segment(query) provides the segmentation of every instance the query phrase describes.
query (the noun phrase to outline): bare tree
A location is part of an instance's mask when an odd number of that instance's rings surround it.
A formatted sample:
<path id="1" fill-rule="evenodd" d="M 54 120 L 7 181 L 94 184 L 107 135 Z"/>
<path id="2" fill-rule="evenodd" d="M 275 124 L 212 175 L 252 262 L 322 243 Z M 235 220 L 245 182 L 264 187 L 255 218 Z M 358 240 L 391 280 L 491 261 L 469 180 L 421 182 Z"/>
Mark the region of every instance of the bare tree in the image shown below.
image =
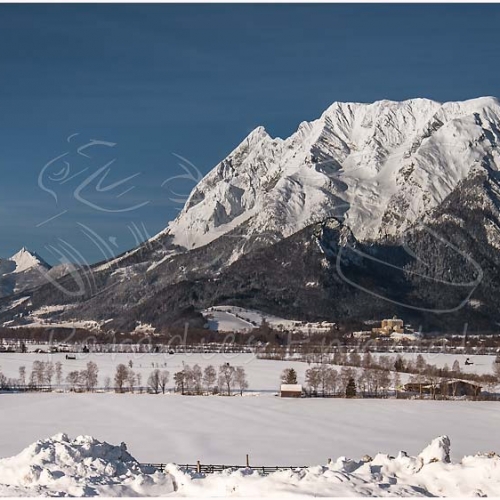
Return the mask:
<path id="1" fill-rule="evenodd" d="M 367 376 L 367 370 L 363 369 L 358 374 L 357 380 L 356 381 L 356 385 L 358 389 L 358 392 L 360 392 L 365 396 L 367 392 L 368 385 Z"/>
<path id="2" fill-rule="evenodd" d="M 362 367 L 366 369 L 372 368 L 373 360 L 370 352 L 368 351 L 364 353 L 362 361 Z"/>
<path id="3" fill-rule="evenodd" d="M 377 390 L 378 386 L 375 374 L 376 374 L 375 370 L 371 369 L 363 369 L 363 375 L 365 382 L 366 393 L 371 394 L 377 394 Z"/>
<path id="4" fill-rule="evenodd" d="M 323 391 L 330 395 L 335 395 L 337 391 L 338 381 L 338 373 L 334 368 L 329 367 L 324 370 L 322 374 L 323 378 Z"/>
<path id="5" fill-rule="evenodd" d="M 191 374 L 193 384 L 194 388 L 194 392 L 197 394 L 201 394 L 202 380 L 203 374 L 201 368 L 197 363 L 193 367 Z"/>
<path id="6" fill-rule="evenodd" d="M 80 372 L 75 370 L 76 371 L 73 371 L 69 372 L 66 378 L 67 383 L 70 385 L 71 390 L 76 390 L 79 384 L 80 380 Z"/>
<path id="7" fill-rule="evenodd" d="M 11 379 L 7 379 L 7 378 L 0 370 L 0 387 L 1 389 L 5 389 L 9 387 L 11 384 Z"/>
<path id="8" fill-rule="evenodd" d="M 215 369 L 212 365 L 208 365 L 204 370 L 203 375 L 203 383 L 208 393 L 212 389 L 216 383 L 217 379 L 217 373 Z"/>
<path id="9" fill-rule="evenodd" d="M 108 376 L 106 376 L 104 380 L 104 387 L 106 391 L 109 391 L 111 387 L 111 378 Z"/>
<path id="10" fill-rule="evenodd" d="M 247 380 L 245 371 L 243 367 L 242 366 L 238 366 L 235 371 L 234 376 L 236 386 L 240 389 L 240 395 L 243 395 L 243 391 L 248 388 L 249 385 Z"/>
<path id="11" fill-rule="evenodd" d="M 230 396 L 231 394 L 231 388 L 234 384 L 235 368 L 228 363 L 225 363 L 219 367 L 219 378 L 221 385 L 225 387 L 227 395 Z"/>
<path id="12" fill-rule="evenodd" d="M 62 368 L 63 366 L 61 362 L 59 360 L 55 365 L 55 369 L 56 383 L 57 385 L 61 385 L 62 381 Z"/>
<path id="13" fill-rule="evenodd" d="M 128 377 L 128 368 L 127 366 L 123 364 L 119 364 L 116 368 L 115 377 L 114 376 L 115 388 L 116 392 L 123 392 L 124 385 Z"/>
<path id="14" fill-rule="evenodd" d="M 183 381 L 184 385 L 184 389 L 188 394 L 192 393 L 195 382 L 194 377 L 194 373 L 191 367 L 187 364 L 183 363 L 183 369 L 184 377 Z"/>
<path id="15" fill-rule="evenodd" d="M 317 394 L 318 389 L 321 384 L 321 371 L 319 367 L 312 367 L 305 371 L 305 381 L 308 386 L 314 394 Z"/>
<path id="16" fill-rule="evenodd" d="M 394 388 L 396 398 L 398 398 L 401 384 L 401 377 L 398 371 L 395 371 L 393 374 L 392 381 Z"/>
<path id="17" fill-rule="evenodd" d="M 50 388 L 51 387 L 54 374 L 54 364 L 51 362 L 46 362 L 45 365 L 45 379 Z"/>
<path id="18" fill-rule="evenodd" d="M 86 369 L 82 371 L 82 380 L 85 384 L 86 391 L 94 391 L 97 386 L 98 382 L 98 378 L 99 368 L 95 362 L 89 361 L 86 366 Z"/>
<path id="19" fill-rule="evenodd" d="M 19 369 L 19 380 L 21 385 L 24 386 L 26 385 L 26 367 L 24 366 L 20 366 Z"/>
<path id="20" fill-rule="evenodd" d="M 33 363 L 32 370 L 30 378 L 30 382 L 34 385 L 38 385 L 39 386 L 43 385 L 45 378 L 45 364 L 39 360 L 35 360 Z"/>
<path id="21" fill-rule="evenodd" d="M 428 381 L 430 385 L 430 387 L 432 399 L 436 399 L 436 392 L 438 388 L 440 385 L 440 377 L 433 371 L 429 371 L 428 377 Z"/>
<path id="22" fill-rule="evenodd" d="M 378 384 L 380 388 L 383 392 L 383 394 L 387 396 L 390 388 L 391 382 L 391 372 L 384 370 L 378 370 L 377 376 L 378 380 Z"/>
<path id="23" fill-rule="evenodd" d="M 134 388 L 136 381 L 136 375 L 134 371 L 130 368 L 129 368 L 127 377 L 127 381 L 129 389 L 129 390 L 132 394 L 134 392 Z M 130 362 L 129 365 L 130 367 Z"/>
<path id="24" fill-rule="evenodd" d="M 175 391 L 180 392 L 184 395 L 185 391 L 185 372 L 186 371 L 182 370 L 180 371 L 175 373 L 174 375 Z"/>
<path id="25" fill-rule="evenodd" d="M 361 361 L 362 363 L 361 357 L 357 351 L 355 350 L 353 350 L 349 355 L 349 364 L 352 366 L 358 367 L 361 366 Z"/>
<path id="26" fill-rule="evenodd" d="M 378 363 L 379 369 L 387 371 L 391 371 L 394 367 L 395 361 L 390 356 L 382 355 L 378 357 Z"/>
<path id="27" fill-rule="evenodd" d="M 164 370 L 160 372 L 159 377 L 159 387 L 161 390 L 164 395 L 165 393 L 166 389 L 168 381 L 169 381 L 169 372 L 166 370 Z"/>
<path id="28" fill-rule="evenodd" d="M 148 386 L 152 391 L 155 395 L 160 393 L 160 369 L 156 369 L 151 372 L 151 373 L 148 379 Z"/>

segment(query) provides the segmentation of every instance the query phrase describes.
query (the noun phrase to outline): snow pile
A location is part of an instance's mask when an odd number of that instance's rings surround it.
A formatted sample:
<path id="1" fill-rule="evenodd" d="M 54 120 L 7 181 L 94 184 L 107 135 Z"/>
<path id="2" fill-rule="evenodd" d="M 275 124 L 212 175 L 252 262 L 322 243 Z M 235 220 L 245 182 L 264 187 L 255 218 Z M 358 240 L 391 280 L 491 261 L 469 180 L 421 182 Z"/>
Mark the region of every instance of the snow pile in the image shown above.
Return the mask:
<path id="1" fill-rule="evenodd" d="M 126 445 L 114 446 L 87 436 L 80 436 L 71 441 L 66 434 L 57 434 L 51 438 L 38 441 L 28 447 L 16 456 L 0 460 L 0 496 L 143 496 L 167 494 L 174 491 L 173 483 L 169 475 L 144 468 L 127 452 Z"/>
<path id="2" fill-rule="evenodd" d="M 165 474 L 141 467 L 127 451 L 125 445 L 113 446 L 86 436 L 79 437 L 72 441 L 63 433 L 49 439 L 36 442 L 14 458 L 0 460 L 0 495 L 7 496 L 154 496 L 217 497 L 234 496 L 273 497 L 293 494 L 306 496 L 500 496 L 500 457 L 495 454 L 468 456 L 459 463 L 450 463 L 450 439 L 446 436 L 437 438 L 415 458 L 401 451 L 397 457 L 381 454 L 356 461 L 342 457 L 326 466 L 316 466 L 301 470 L 281 470 L 266 476 L 250 468 L 209 474 L 184 471 L 174 464 L 168 464 Z"/>
<path id="3" fill-rule="evenodd" d="M 362 460 L 356 461 L 342 457 L 327 466 L 317 466 L 302 470 L 284 470 L 265 476 L 249 469 L 206 475 L 193 473 L 189 475 L 172 465 L 166 469 L 174 477 L 179 489 L 178 493 L 184 496 L 280 496 L 294 494 L 309 496 L 462 496 L 500 496 L 500 458 L 495 454 L 466 457 L 458 464 L 449 463 L 450 440 L 446 435 L 435 439 L 418 457 L 411 457 L 402 451 L 396 458 L 385 454 L 379 454 L 373 459 L 366 457 Z"/>

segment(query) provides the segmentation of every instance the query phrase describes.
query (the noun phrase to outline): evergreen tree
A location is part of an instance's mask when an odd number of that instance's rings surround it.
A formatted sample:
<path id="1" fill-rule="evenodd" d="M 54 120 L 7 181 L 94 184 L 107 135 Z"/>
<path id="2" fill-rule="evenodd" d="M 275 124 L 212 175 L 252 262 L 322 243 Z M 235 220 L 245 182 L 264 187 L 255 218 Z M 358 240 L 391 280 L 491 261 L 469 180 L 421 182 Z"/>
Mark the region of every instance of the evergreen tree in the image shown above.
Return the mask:
<path id="1" fill-rule="evenodd" d="M 351 398 L 356 397 L 356 385 L 355 381 L 353 377 L 350 377 L 346 389 L 346 396 L 347 398 Z"/>
<path id="2" fill-rule="evenodd" d="M 404 369 L 404 363 L 403 358 L 399 355 L 398 355 L 394 364 L 394 368 L 396 372 L 402 372 Z"/>
<path id="3" fill-rule="evenodd" d="M 281 379 L 283 384 L 297 384 L 297 375 L 296 371 L 292 368 L 288 368 L 283 371 L 282 375 L 282 379 Z"/>

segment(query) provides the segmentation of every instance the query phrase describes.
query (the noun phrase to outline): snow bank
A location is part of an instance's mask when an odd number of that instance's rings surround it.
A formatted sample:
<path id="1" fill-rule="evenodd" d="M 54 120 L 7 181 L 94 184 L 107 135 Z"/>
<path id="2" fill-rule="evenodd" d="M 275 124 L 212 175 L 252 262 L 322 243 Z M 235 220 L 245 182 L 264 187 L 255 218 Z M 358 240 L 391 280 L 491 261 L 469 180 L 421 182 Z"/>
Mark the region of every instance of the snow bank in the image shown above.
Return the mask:
<path id="1" fill-rule="evenodd" d="M 379 453 L 375 458 L 367 457 L 359 461 L 352 460 L 342 457 L 327 466 L 318 466 L 296 471 L 284 470 L 265 477 L 249 469 L 205 475 L 193 473 L 188 475 L 172 464 L 166 469 L 174 477 L 179 489 L 178 494 L 186 496 L 265 496 L 269 497 L 296 494 L 310 496 L 466 496 L 498 496 L 500 492 L 500 458 L 497 454 L 479 455 L 464 458 L 459 464 L 449 464 L 450 440 L 446 435 L 436 439 L 416 457 L 410 457 L 404 451 L 395 457 Z"/>
<path id="2" fill-rule="evenodd" d="M 38 441 L 28 447 L 16 456 L 0 460 L 0 495 L 6 496 L 145 496 L 167 494 L 174 490 L 172 479 L 169 475 L 152 471 L 140 466 L 138 462 L 127 452 L 126 445 L 114 446 L 87 436 L 80 436 L 71 441 L 66 434 L 57 434 L 51 438 Z"/>
<path id="3" fill-rule="evenodd" d="M 446 436 L 438 437 L 415 458 L 401 452 L 395 457 L 380 453 L 373 458 L 366 456 L 358 461 L 342 457 L 326 466 L 316 466 L 301 470 L 282 470 L 266 476 L 250 469 L 243 469 L 212 474 L 199 474 L 193 471 L 187 472 L 172 464 L 167 466 L 165 473 L 154 472 L 143 467 L 127 452 L 125 444 L 114 446 L 83 435 L 72 441 L 62 433 L 49 439 L 36 442 L 15 457 L 0 460 L 0 494 L 4 496 L 97 496 L 186 496 L 213 497 L 238 496 L 273 497 L 293 494 L 306 496 L 500 496 L 500 457 L 493 453 L 465 457 L 460 463 L 450 463 L 450 439 Z"/>

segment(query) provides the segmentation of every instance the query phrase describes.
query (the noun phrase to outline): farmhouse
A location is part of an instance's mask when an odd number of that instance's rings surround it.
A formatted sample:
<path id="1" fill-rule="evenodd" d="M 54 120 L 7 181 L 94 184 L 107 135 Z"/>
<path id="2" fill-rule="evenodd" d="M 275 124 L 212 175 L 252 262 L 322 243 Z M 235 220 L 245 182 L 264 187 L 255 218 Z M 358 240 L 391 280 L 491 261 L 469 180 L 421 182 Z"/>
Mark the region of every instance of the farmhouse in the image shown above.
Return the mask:
<path id="1" fill-rule="evenodd" d="M 440 388 L 440 394 L 447 396 L 477 396 L 481 393 L 482 387 L 476 384 L 467 381 L 459 380 L 452 380 L 441 383 Z"/>
<path id="2" fill-rule="evenodd" d="M 434 384 L 429 382 L 416 383 L 416 382 L 404 384 L 404 388 L 405 392 L 409 392 L 430 395 L 428 394 L 452 397 L 460 397 L 465 396 L 476 397 L 481 393 L 482 387 L 469 381 L 457 380 L 449 380 Z"/>
<path id="3" fill-rule="evenodd" d="M 282 384 L 280 390 L 280 397 L 291 397 L 300 398 L 302 395 L 302 385 L 300 384 Z"/>

